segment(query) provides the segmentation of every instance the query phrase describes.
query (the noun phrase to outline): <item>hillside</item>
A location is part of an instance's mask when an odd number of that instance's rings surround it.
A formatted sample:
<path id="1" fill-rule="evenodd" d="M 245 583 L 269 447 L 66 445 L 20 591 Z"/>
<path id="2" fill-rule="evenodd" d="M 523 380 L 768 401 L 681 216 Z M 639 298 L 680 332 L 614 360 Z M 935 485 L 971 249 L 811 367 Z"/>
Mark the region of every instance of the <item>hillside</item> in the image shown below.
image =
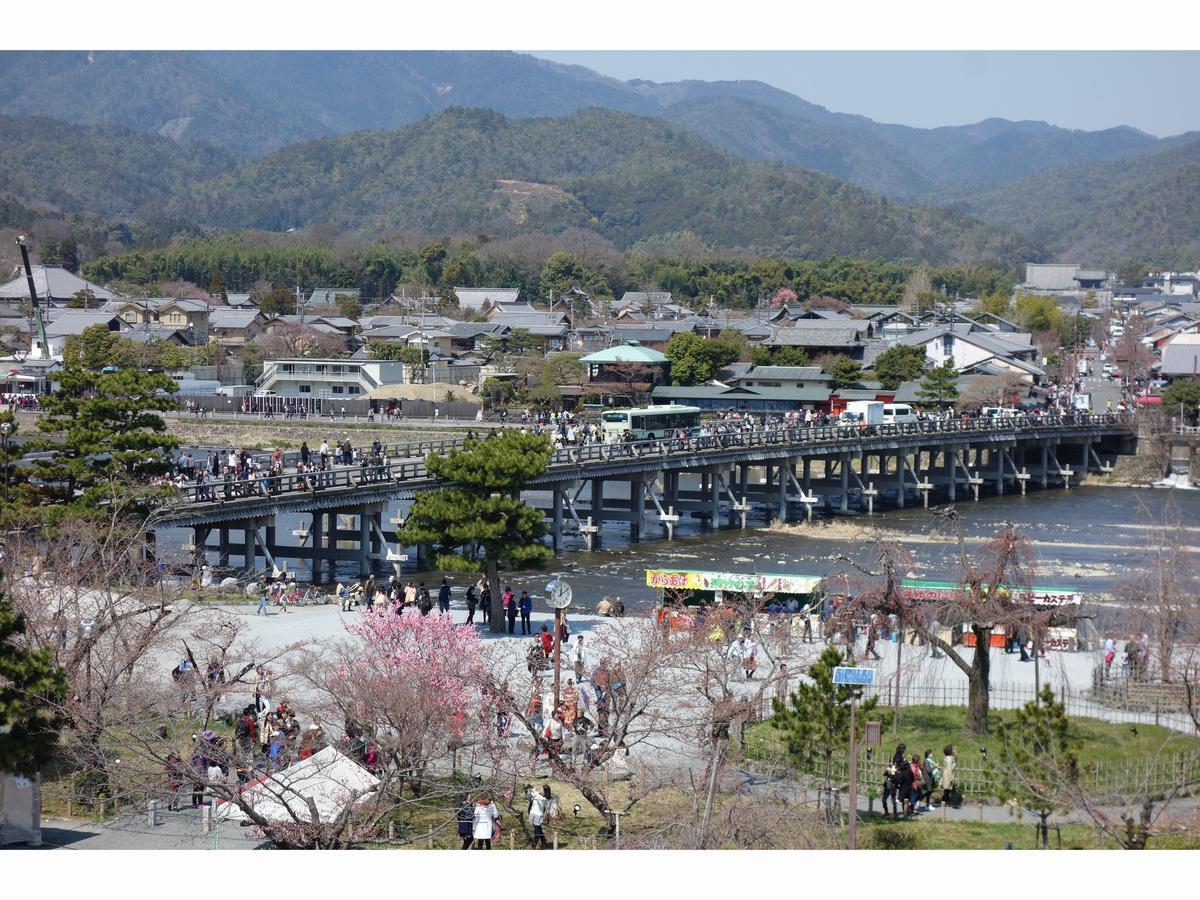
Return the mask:
<path id="1" fill-rule="evenodd" d="M 251 82 L 229 81 L 191 53 L 178 52 L 7 51 L 0 53 L 0 114 L 19 116 L 45 116 L 77 124 L 115 124 L 180 140 L 209 142 L 243 156 L 259 155 L 301 140 L 332 133 L 328 127 L 293 110 L 285 109 L 254 90 Z"/>
<path id="2" fill-rule="evenodd" d="M 75 126 L 47 118 L 0 116 L 0 194 L 31 204 L 47 204 L 65 212 L 89 212 L 108 217 L 131 216 L 140 206 L 200 180 L 207 179 L 233 167 L 236 161 L 231 153 L 202 143 L 182 143 L 116 126 Z"/>
<path id="3" fill-rule="evenodd" d="M 666 108 L 661 115 L 727 151 L 751 160 L 772 161 L 808 167 L 858 185 L 883 196 L 902 201 L 929 194 L 934 186 L 933 179 L 919 168 L 905 152 L 873 136 L 863 129 L 802 119 L 749 99 L 712 94 L 678 102 Z"/>
<path id="4" fill-rule="evenodd" d="M 189 189 L 152 208 L 155 213 L 228 228 L 258 228 L 277 231 L 319 223 L 376 232 L 390 228 L 509 235 L 528 232 L 552 232 L 573 226 L 593 230 L 622 247 L 687 228 L 712 247 L 804 256 L 842 255 L 941 262 L 1040 256 L 1026 241 L 957 213 L 900 206 L 811 170 L 749 162 L 722 151 L 669 123 L 605 110 L 589 109 L 563 118 L 509 119 L 490 111 L 452 109 L 417 124 L 389 132 L 366 132 L 293 146 Z"/>
<path id="5" fill-rule="evenodd" d="M 987 191 L 963 194 L 959 207 L 991 222 L 1019 229 L 1060 256 L 1110 266 L 1134 257 L 1169 267 L 1193 268 L 1200 257 L 1200 135 L 1192 134 L 1164 140 L 1155 151 L 1116 160 L 1057 168 Z"/>
<path id="6" fill-rule="evenodd" d="M 1081 133 L 1043 123 L 990 119 L 969 125 L 924 129 L 876 122 L 864 116 L 832 111 L 760 81 L 621 82 L 589 70 L 512 52 L 426 51 L 313 51 L 105 52 L 0 52 L 0 114 L 47 116 L 79 124 L 117 124 L 182 140 L 209 142 L 244 157 L 257 157 L 303 140 L 358 131 L 395 129 L 451 107 L 480 107 L 515 117 L 561 116 L 589 106 L 669 118 L 726 150 L 753 158 L 807 166 L 905 202 L 944 202 L 957 186 L 1002 184 L 1055 166 L 1112 158 L 1154 147 L 1155 139 L 1129 128 Z"/>

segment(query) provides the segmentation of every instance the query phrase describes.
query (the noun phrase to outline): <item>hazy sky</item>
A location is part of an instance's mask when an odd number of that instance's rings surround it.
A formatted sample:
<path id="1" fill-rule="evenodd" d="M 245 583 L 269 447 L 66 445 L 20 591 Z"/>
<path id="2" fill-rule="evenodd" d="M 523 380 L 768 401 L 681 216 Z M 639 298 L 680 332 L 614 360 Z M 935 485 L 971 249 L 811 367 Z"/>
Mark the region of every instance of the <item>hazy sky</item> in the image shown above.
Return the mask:
<path id="1" fill-rule="evenodd" d="M 866 115 L 874 120 L 923 127 L 964 124 L 990 117 L 1043 120 L 1063 127 L 1093 130 L 1128 124 L 1160 137 L 1200 129 L 1200 106 L 1195 91 L 1200 79 L 1200 52 L 853 52 L 831 51 L 774 52 L 692 51 L 533 51 L 536 56 L 583 66 L 619 79 L 643 78 L 654 81 L 701 80 L 760 80 L 836 111 Z"/>

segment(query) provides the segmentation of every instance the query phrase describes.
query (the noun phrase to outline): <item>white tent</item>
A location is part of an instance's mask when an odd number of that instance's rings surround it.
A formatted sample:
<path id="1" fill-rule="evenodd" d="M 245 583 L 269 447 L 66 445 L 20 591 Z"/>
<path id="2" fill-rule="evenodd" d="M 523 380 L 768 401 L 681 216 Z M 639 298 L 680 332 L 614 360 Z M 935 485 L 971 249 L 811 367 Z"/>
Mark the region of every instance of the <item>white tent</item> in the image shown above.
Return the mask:
<path id="1" fill-rule="evenodd" d="M 309 798 L 315 804 L 321 822 L 331 821 L 340 814 L 348 803 L 355 802 L 378 786 L 379 780 L 365 769 L 333 747 L 328 747 L 311 756 L 249 785 L 242 794 L 256 812 L 270 821 L 310 821 Z M 214 817 L 235 821 L 248 819 L 246 813 L 235 803 L 220 801 L 214 809 Z"/>

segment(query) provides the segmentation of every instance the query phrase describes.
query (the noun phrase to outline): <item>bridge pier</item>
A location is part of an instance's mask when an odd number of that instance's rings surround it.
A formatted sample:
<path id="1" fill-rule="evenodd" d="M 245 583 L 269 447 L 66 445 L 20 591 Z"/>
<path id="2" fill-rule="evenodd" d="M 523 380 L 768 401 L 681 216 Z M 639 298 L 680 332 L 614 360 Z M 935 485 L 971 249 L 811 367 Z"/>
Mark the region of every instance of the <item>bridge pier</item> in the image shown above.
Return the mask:
<path id="1" fill-rule="evenodd" d="M 557 554 L 563 551 L 563 506 L 564 500 L 562 488 L 555 487 L 552 492 L 552 529 L 551 533 L 553 550 Z"/>
<path id="2" fill-rule="evenodd" d="M 594 550 L 600 548 L 602 544 L 602 535 L 604 516 L 604 478 L 593 478 L 590 482 L 590 524 L 598 529 L 594 534 L 590 549 Z"/>
<path id="3" fill-rule="evenodd" d="M 311 570 L 312 583 L 321 584 L 325 583 L 324 578 L 325 570 L 323 552 L 324 530 L 324 512 L 316 511 L 312 513 L 311 539 L 312 543 Z"/>
<path id="4" fill-rule="evenodd" d="M 641 477 L 629 480 L 630 506 L 630 542 L 639 542 L 645 514 L 645 484 Z"/>

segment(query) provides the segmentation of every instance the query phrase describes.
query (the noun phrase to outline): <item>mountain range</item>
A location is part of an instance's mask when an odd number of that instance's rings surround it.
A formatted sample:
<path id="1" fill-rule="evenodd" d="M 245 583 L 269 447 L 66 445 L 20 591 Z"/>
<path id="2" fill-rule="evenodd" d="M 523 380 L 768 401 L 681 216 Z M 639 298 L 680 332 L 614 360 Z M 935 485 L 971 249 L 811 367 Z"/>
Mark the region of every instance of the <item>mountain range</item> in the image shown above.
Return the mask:
<path id="1" fill-rule="evenodd" d="M 222 227 L 327 221 L 364 229 L 394 226 L 490 230 L 585 225 L 625 245 L 665 231 L 692 230 L 713 246 L 767 251 L 910 254 L 935 251 L 948 259 L 1001 249 L 1085 256 L 1091 264 L 1113 263 L 1133 253 L 1185 258 L 1200 245 L 1200 180 L 1194 167 L 1198 136 L 1159 139 L 1127 126 L 1088 133 L 1037 122 L 990 119 L 969 125 L 919 129 L 834 111 L 756 81 L 623 81 L 522 54 L 499 52 L 61 52 L 0 52 L 0 140 L 0 191 L 18 201 L 120 216 L 167 210 Z M 486 158 L 473 163 L 463 145 L 488 133 Z M 42 119 L 78 124 L 77 148 Z M 139 146 L 140 172 L 116 150 L 115 142 Z M 541 139 L 548 150 L 500 146 L 499 140 Z M 446 110 L 471 106 L 503 115 L 498 121 Z M 820 231 L 821 203 L 845 227 Z M 580 129 L 601 125 L 624 134 L 584 135 Z M 552 149 L 578 156 L 550 166 Z M 593 106 L 624 117 L 586 118 Z M 666 177 L 679 202 L 663 204 Z M 1136 211 L 1137 235 L 1120 222 Z M 437 160 L 415 155 L 447 152 L 441 172 Z M 916 229 L 883 240 L 890 228 Z M 150 136 L 143 145 L 129 131 Z"/>

